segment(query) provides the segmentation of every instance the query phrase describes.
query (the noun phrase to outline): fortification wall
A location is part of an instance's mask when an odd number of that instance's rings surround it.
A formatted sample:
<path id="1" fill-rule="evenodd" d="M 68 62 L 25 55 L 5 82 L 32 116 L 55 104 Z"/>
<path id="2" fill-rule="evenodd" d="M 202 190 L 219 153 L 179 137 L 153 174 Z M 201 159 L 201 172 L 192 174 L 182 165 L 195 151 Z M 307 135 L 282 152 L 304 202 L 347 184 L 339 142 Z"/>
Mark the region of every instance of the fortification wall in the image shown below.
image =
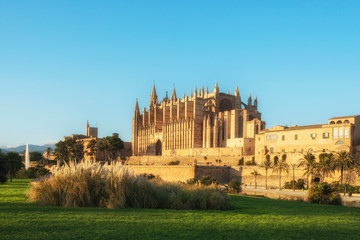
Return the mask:
<path id="1" fill-rule="evenodd" d="M 152 174 L 166 181 L 173 182 L 185 182 L 189 179 L 194 178 L 195 174 L 195 170 L 194 166 L 129 166 L 134 172 L 136 174 L 142 174 L 146 173 L 148 174 Z"/>
<path id="2" fill-rule="evenodd" d="M 234 148 L 230 147 L 228 148 L 201 148 L 185 149 L 165 150 L 163 152 L 163 156 L 185 156 L 183 157 L 192 156 L 212 156 L 217 157 L 230 156 L 239 157 L 243 156 L 243 147 L 238 147 Z"/>
<path id="3" fill-rule="evenodd" d="M 239 160 L 243 157 L 239 156 L 214 156 L 198 155 L 196 156 L 186 156 L 188 157 L 180 156 L 133 156 L 128 159 L 125 163 L 127 165 L 163 165 L 161 166 L 167 165 L 171 162 L 175 161 L 179 161 L 181 163 L 178 165 L 190 165 L 213 166 L 238 166 Z M 252 156 L 244 156 L 244 162 L 252 160 Z"/>
<path id="4" fill-rule="evenodd" d="M 197 178 L 199 179 L 204 176 L 213 176 L 219 183 L 224 184 L 228 183 L 233 178 L 240 180 L 244 184 L 251 186 L 255 186 L 255 178 L 251 173 L 256 169 L 261 175 L 257 177 L 257 185 L 260 187 L 265 187 L 266 172 L 265 169 L 259 166 L 235 166 L 231 167 L 227 166 L 195 166 L 191 165 L 185 166 L 178 166 L 166 165 L 162 166 L 158 165 L 130 165 L 128 166 L 134 170 L 135 174 L 150 173 L 161 178 L 166 181 L 175 182 L 179 181 L 184 182 L 192 178 Z M 269 188 L 279 188 L 279 175 L 273 172 L 271 168 L 268 171 L 268 176 L 267 180 Z M 289 173 L 282 173 L 281 185 L 284 186 L 285 182 L 290 182 L 293 178 L 293 171 L 290 169 Z M 299 168 L 295 170 L 295 180 L 302 179 L 307 180 L 302 169 Z M 334 181 L 338 181 L 340 178 L 340 173 L 336 171 L 332 177 L 328 177 L 324 180 L 330 183 Z M 360 185 L 360 177 L 353 174 L 351 183 L 353 184 Z M 344 173 L 344 181 L 348 176 Z"/>

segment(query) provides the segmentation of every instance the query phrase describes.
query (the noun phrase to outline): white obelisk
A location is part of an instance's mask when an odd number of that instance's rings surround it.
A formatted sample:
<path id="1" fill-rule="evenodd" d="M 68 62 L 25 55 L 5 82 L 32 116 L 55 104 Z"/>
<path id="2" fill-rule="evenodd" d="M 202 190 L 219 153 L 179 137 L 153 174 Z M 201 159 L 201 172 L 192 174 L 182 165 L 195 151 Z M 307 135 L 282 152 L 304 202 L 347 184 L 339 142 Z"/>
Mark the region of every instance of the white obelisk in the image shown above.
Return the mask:
<path id="1" fill-rule="evenodd" d="M 25 169 L 27 170 L 29 168 L 30 164 L 29 149 L 28 144 L 26 144 L 25 160 Z"/>

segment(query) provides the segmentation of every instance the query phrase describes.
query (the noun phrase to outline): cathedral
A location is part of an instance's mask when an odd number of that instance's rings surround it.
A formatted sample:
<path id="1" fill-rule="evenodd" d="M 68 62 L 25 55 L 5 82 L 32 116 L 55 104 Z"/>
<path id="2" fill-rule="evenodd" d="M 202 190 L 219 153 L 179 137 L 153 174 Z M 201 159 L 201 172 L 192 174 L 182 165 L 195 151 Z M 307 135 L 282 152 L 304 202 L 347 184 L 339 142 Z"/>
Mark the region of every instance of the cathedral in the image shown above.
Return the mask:
<path id="1" fill-rule="evenodd" d="M 132 124 L 132 146 L 133 156 L 152 155 L 175 156 L 194 156 L 198 155 L 211 156 L 225 155 L 228 156 L 243 156 L 254 155 L 255 151 L 255 135 L 265 128 L 265 122 L 261 121 L 261 114 L 258 110 L 258 102 L 256 96 L 253 102 L 251 94 L 245 104 L 242 100 L 237 86 L 235 90 L 234 95 L 220 92 L 217 82 L 211 94 L 208 89 L 203 87 L 199 90 L 195 87 L 194 92 L 191 91 L 190 96 L 185 96 L 178 98 L 174 88 L 170 99 L 166 93 L 166 97 L 159 101 L 154 84 L 150 96 L 149 109 L 143 108 L 142 113 L 140 113 L 138 101 L 136 100 Z"/>

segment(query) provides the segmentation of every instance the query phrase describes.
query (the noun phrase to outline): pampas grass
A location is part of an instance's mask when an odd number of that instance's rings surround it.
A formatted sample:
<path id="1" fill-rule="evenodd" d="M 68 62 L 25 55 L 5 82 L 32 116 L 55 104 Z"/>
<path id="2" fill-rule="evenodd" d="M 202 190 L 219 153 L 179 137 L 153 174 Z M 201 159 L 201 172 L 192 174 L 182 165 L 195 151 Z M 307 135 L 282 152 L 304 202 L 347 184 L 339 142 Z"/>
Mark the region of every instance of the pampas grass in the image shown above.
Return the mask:
<path id="1" fill-rule="evenodd" d="M 229 208 L 229 203 L 227 195 L 219 189 L 216 185 L 204 186 L 200 184 L 189 185 L 169 183 L 158 180 L 149 180 L 146 176 L 136 175 L 128 168 L 119 163 L 107 164 L 103 165 L 97 162 L 86 161 L 79 163 L 71 163 L 58 168 L 57 166 L 53 170 L 53 176 L 38 183 L 33 185 L 29 190 L 27 194 L 29 202 L 47 205 L 71 207 L 95 207 L 118 208 L 151 208 L 174 209 L 202 209 L 200 210 L 213 209 L 221 210 Z"/>

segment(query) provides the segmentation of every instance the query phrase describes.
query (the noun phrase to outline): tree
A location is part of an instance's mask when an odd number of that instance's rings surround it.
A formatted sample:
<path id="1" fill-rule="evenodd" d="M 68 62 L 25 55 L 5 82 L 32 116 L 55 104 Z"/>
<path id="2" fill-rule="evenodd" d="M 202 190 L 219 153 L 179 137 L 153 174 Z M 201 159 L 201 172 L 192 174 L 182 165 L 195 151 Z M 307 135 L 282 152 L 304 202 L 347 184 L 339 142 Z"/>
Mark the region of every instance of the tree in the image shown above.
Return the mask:
<path id="1" fill-rule="evenodd" d="M 341 174 L 340 183 L 343 184 L 343 180 L 344 170 L 346 170 L 350 168 L 353 164 L 353 160 L 351 155 L 349 152 L 345 151 L 341 151 L 337 153 L 335 157 L 335 165 L 337 170 L 340 171 Z"/>
<path id="2" fill-rule="evenodd" d="M 252 174 L 255 178 L 255 188 L 257 188 L 257 177 L 261 175 L 257 170 L 253 170 L 253 172 L 251 172 L 251 176 Z"/>
<path id="3" fill-rule="evenodd" d="M 335 169 L 334 161 L 334 157 L 333 154 L 331 154 L 323 153 L 319 155 L 319 162 L 317 165 L 317 171 L 322 177 L 322 182 L 325 182 L 325 178 L 331 176 Z"/>
<path id="4" fill-rule="evenodd" d="M 8 165 L 8 163 L 5 155 L 0 149 L 0 183 L 2 184 L 6 182 L 7 181 Z"/>
<path id="5" fill-rule="evenodd" d="M 18 153 L 14 152 L 9 152 L 6 154 L 6 158 L 8 163 L 8 171 L 10 175 L 10 182 L 12 182 L 12 179 L 15 173 L 21 169 L 21 168 L 25 166 L 23 165 L 21 156 Z"/>
<path id="6" fill-rule="evenodd" d="M 56 161 L 57 159 L 57 166 L 60 167 L 61 162 L 67 162 L 69 158 L 70 153 L 66 143 L 64 141 L 60 141 L 54 145 L 56 146 L 56 147 L 54 151 L 55 159 Z"/>
<path id="7" fill-rule="evenodd" d="M 301 167 L 303 167 L 304 173 L 304 177 L 306 174 L 307 180 L 307 190 L 309 187 L 309 176 L 313 174 L 315 174 L 314 173 L 316 169 L 315 154 L 314 156 L 311 152 L 311 150 L 308 150 L 304 155 L 303 153 L 303 157 L 300 162 L 298 166 Z"/>
<path id="8" fill-rule="evenodd" d="M 274 163 L 273 169 L 273 173 L 274 172 L 279 174 L 279 187 L 280 191 L 282 190 L 281 185 L 281 176 L 282 172 L 284 172 L 288 173 L 289 171 L 289 166 L 286 162 L 286 156 L 284 159 L 282 156 L 281 160 L 278 160 L 275 165 Z"/>
<path id="9" fill-rule="evenodd" d="M 272 163 L 270 159 L 270 155 L 267 154 L 266 156 L 266 160 L 263 162 L 261 166 L 265 168 L 266 174 L 266 185 L 265 183 L 266 189 L 268 189 L 267 184 L 268 169 L 271 169 L 272 167 Z"/>
<path id="10" fill-rule="evenodd" d="M 81 161 L 84 157 L 84 145 L 83 141 L 79 140 L 76 140 L 72 138 L 69 138 L 64 141 L 60 141 L 56 144 L 55 145 L 56 147 L 54 151 L 55 158 L 57 161 L 57 165 L 60 166 L 60 163 L 63 162 L 75 161 L 77 162 Z"/>
<path id="11" fill-rule="evenodd" d="M 82 160 L 83 160 L 84 156 L 84 142 L 80 140 L 78 141 L 75 140 L 67 142 L 68 147 L 70 152 L 71 160 L 76 161 L 74 162 L 78 162 Z"/>
<path id="12" fill-rule="evenodd" d="M 109 160 L 108 157 L 108 153 L 112 154 L 111 155 L 111 159 L 114 160 L 114 155 L 124 148 L 124 144 L 122 140 L 117 136 L 113 135 L 115 136 L 108 136 L 104 138 L 101 139 L 99 143 L 99 150 L 103 151 L 105 155 L 105 159 L 106 161 Z"/>
<path id="13" fill-rule="evenodd" d="M 295 191 L 295 170 L 296 164 L 291 164 L 291 166 L 293 173 L 293 181 L 292 179 L 293 187 L 293 191 Z"/>
<path id="14" fill-rule="evenodd" d="M 279 157 L 278 156 L 274 156 L 274 165 L 277 164 L 277 163 L 279 159 Z"/>
<path id="15" fill-rule="evenodd" d="M 37 162 L 39 162 L 43 160 L 44 159 L 42 154 L 41 152 L 33 151 L 35 152 L 31 152 L 29 153 L 30 157 L 30 161 Z"/>
<path id="16" fill-rule="evenodd" d="M 86 154 L 89 156 L 90 156 L 91 160 L 95 160 L 95 158 L 97 150 L 97 143 L 95 139 L 91 139 L 87 146 L 87 148 L 88 150 Z"/>

